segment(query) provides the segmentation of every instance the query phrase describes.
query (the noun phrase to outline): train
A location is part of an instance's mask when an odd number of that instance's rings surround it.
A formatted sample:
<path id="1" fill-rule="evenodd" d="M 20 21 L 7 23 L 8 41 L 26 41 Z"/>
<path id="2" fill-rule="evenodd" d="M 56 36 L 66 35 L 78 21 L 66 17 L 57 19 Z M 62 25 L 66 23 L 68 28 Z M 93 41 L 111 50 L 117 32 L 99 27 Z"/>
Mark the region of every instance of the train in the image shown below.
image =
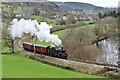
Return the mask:
<path id="1" fill-rule="evenodd" d="M 25 49 L 27 51 L 34 52 L 38 54 L 41 54 L 49 56 L 63 59 L 67 59 L 68 55 L 66 52 L 67 51 L 63 49 L 63 47 L 60 48 L 49 46 L 40 45 L 27 42 L 24 42 L 23 45 L 23 49 Z"/>

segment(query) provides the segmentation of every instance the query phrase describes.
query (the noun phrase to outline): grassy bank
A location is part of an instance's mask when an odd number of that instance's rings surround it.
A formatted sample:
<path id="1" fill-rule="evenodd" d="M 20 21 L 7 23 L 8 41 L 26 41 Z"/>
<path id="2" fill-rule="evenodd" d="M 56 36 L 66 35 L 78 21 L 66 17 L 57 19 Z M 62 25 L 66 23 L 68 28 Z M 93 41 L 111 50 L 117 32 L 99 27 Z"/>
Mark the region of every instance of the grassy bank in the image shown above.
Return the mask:
<path id="1" fill-rule="evenodd" d="M 13 54 L 9 55 L 8 54 L 6 55 L 2 55 L 2 60 L 3 62 L 2 67 L 3 73 L 2 77 L 5 78 L 101 78 L 101 77 L 92 75 L 77 73 L 79 72 L 75 72 L 67 70 L 66 70 L 59 68 L 55 67 L 40 63 L 41 62 L 34 61 L 26 58 L 20 55 Z"/>

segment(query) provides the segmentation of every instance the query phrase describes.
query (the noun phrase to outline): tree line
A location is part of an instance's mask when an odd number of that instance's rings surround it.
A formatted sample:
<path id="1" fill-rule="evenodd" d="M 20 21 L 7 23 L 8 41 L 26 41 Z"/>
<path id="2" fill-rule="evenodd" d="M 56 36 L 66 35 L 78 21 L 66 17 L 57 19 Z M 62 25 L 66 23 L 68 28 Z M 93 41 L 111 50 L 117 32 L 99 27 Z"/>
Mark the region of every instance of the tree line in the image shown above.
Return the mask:
<path id="1" fill-rule="evenodd" d="M 98 13 L 98 17 L 101 18 L 111 17 L 118 18 L 116 17 L 120 16 L 120 13 L 115 11 L 111 11 L 109 12 L 103 12 L 105 13 L 100 12 Z"/>

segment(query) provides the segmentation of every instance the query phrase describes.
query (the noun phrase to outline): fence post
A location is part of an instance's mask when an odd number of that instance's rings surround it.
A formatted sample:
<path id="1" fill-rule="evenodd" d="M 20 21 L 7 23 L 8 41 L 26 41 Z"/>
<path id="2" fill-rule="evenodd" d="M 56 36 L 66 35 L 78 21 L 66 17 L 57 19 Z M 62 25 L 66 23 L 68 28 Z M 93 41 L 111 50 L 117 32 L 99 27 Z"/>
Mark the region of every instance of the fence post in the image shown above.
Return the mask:
<path id="1" fill-rule="evenodd" d="M 14 40 L 12 38 L 12 53 L 15 53 L 14 48 Z"/>

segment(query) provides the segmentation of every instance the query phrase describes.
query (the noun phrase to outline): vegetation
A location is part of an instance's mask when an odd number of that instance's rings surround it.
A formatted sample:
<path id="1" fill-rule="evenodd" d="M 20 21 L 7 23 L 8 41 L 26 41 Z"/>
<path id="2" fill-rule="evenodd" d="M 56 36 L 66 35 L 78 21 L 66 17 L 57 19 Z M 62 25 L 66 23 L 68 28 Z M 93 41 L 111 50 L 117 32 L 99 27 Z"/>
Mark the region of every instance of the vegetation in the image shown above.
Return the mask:
<path id="1" fill-rule="evenodd" d="M 54 32 L 67 29 L 79 27 L 84 26 L 89 24 L 83 21 L 81 21 L 74 24 L 70 24 L 62 25 L 57 25 L 51 29 L 51 32 Z"/>
<path id="2" fill-rule="evenodd" d="M 69 29 L 74 28 L 81 26 L 83 26 L 89 24 L 88 22 L 82 21 L 84 22 L 79 22 L 75 24 L 65 25 L 57 26 L 52 28 L 51 31 L 52 34 L 57 34 L 59 38 L 63 40 L 63 38 L 66 34 L 66 33 Z M 35 43 L 38 44 L 49 46 L 47 45 L 51 46 L 50 45 L 53 43 L 47 42 L 42 41 L 42 42 L 38 40 L 36 40 Z"/>
<path id="3" fill-rule="evenodd" d="M 28 59 L 18 54 L 13 54 L 9 55 L 2 55 L 2 59 L 4 63 L 3 64 L 2 66 L 3 70 L 3 78 L 100 78 L 102 77 L 90 75 L 84 74 L 83 74 L 76 72 L 65 70 L 60 68 L 54 67 L 44 64 L 43 64 L 39 62 Z"/>
<path id="4" fill-rule="evenodd" d="M 13 11 L 13 13 L 18 14 L 22 14 L 23 12 L 23 11 L 22 7 L 18 7 L 14 9 L 16 10 Z"/>
<path id="5" fill-rule="evenodd" d="M 91 46 L 91 41 L 95 40 L 96 38 L 96 37 L 92 31 L 93 27 L 83 27 L 79 28 L 80 27 L 73 29 L 69 30 L 67 34 L 64 38 L 63 40 L 63 44 L 69 55 L 69 58 L 75 60 L 87 60 L 96 61 L 97 58 L 100 54 L 101 53 L 99 49 L 95 46 Z"/>
<path id="6" fill-rule="evenodd" d="M 58 32 L 53 32 L 53 34 L 59 35 L 57 36 L 61 39 L 63 39 L 63 37 L 64 37 L 66 33 L 69 29 L 65 29 L 67 30 L 56 31 Z"/>
<path id="7" fill-rule="evenodd" d="M 106 18 L 100 20 L 102 21 L 97 22 L 96 26 L 95 24 L 95 29 L 94 30 L 96 31 L 94 31 L 96 35 L 96 36 L 101 37 L 116 37 L 118 34 L 118 20 L 116 18 L 108 17 Z"/>
<path id="8" fill-rule="evenodd" d="M 120 13 L 115 11 L 109 11 L 107 12 L 103 12 L 105 13 L 100 12 L 98 13 L 98 17 L 101 18 L 111 17 L 118 18 L 116 17 L 120 16 Z"/>
<path id="9" fill-rule="evenodd" d="M 47 22 L 49 24 L 53 24 L 55 22 L 53 21 L 55 20 L 51 19 L 45 17 L 33 15 L 34 16 L 30 16 L 26 18 L 29 19 L 34 19 L 38 21 L 39 22 Z"/>
<path id="10" fill-rule="evenodd" d="M 2 78 L 2 65 L 0 65 L 0 78 Z M 0 53 L 0 64 L 2 64 L 2 55 Z"/>
<path id="11" fill-rule="evenodd" d="M 78 21 L 75 20 L 73 15 L 69 15 L 67 16 L 65 18 L 65 16 L 62 18 L 56 18 L 55 23 L 57 25 L 65 25 L 68 24 L 66 25 L 73 24 L 74 24 Z"/>
<path id="12" fill-rule="evenodd" d="M 38 38 L 35 42 L 35 44 L 38 44 L 47 46 L 51 46 L 52 44 L 53 43 L 43 41 L 39 41 Z"/>
<path id="13" fill-rule="evenodd" d="M 60 18 L 56 18 L 55 23 L 55 25 L 65 25 L 66 23 L 64 22 L 66 21 Z"/>
<path id="14" fill-rule="evenodd" d="M 8 30 L 6 26 L 5 25 L 2 29 L 2 34 L 5 36 L 2 36 L 2 52 L 11 52 L 12 51 L 11 46 L 12 48 L 12 40 L 8 32 Z"/>
<path id="15" fill-rule="evenodd" d="M 75 21 L 74 16 L 70 15 L 68 15 L 67 18 L 66 23 L 68 24 L 72 24 L 76 23 L 76 19 Z"/>
<path id="16" fill-rule="evenodd" d="M 4 12 L 11 12 L 11 7 L 13 6 L 1 4 L 0 6 Z"/>
<path id="17" fill-rule="evenodd" d="M 2 37 L 2 51 L 5 52 L 11 52 L 13 47 L 12 46 L 12 40 L 8 32 L 8 28 L 11 21 L 15 16 L 17 14 L 25 14 L 25 16 L 20 17 L 23 18 L 30 19 L 34 19 L 38 20 L 39 23 L 44 21 L 53 26 L 52 30 L 51 28 L 51 33 L 56 34 L 60 37 L 59 38 L 63 40 L 63 45 L 67 51 L 67 52 L 69 55 L 69 59 L 76 60 L 87 60 L 96 61 L 98 57 L 102 54 L 101 50 L 96 46 L 91 44 L 91 42 L 95 41 L 98 42 L 100 38 L 104 37 L 105 38 L 112 38 L 116 40 L 117 42 L 118 28 L 117 20 L 120 13 L 116 11 L 100 12 L 98 13 L 99 21 L 94 24 L 94 21 L 93 22 L 89 21 L 84 21 L 82 20 L 87 20 L 89 16 L 91 17 L 95 17 L 95 19 L 93 20 L 96 20 L 96 14 L 92 13 L 95 15 L 88 15 L 87 12 L 83 13 L 79 12 L 79 8 L 78 11 L 66 11 L 65 18 L 66 16 L 65 20 L 62 15 L 63 14 L 58 15 L 59 18 L 53 19 L 53 16 L 56 16 L 58 13 L 59 7 L 58 7 L 54 9 L 52 5 L 42 4 L 41 7 L 39 5 L 35 5 L 35 4 L 31 7 L 19 6 L 15 7 L 5 4 L 2 5 L 0 5 L 1 8 L 2 6 L 3 15 L 2 13 L 3 22 L 2 35 L 5 35 L 3 36 Z M 48 77 L 55 78 L 61 77 L 62 78 L 74 78 L 72 77 L 79 78 L 87 78 L 85 77 L 92 78 L 99 78 L 96 76 L 88 75 L 61 69 L 59 68 L 53 67 L 40 63 L 30 60 L 25 58 L 20 55 L 16 55 L 12 54 L 10 55 L 2 55 L 4 63 L 3 64 L 3 77 L 8 77 L 6 78 L 13 77 L 11 78 L 16 77 L 16 78 L 21 77 L 25 78 L 26 77 L 32 77 L 39 78 L 44 77 L 44 78 Z M 38 44 L 47 45 L 45 46 L 52 45 L 52 44 L 48 42 L 41 42 L 38 40 L 36 40 L 35 43 Z M 104 75 L 110 76 L 110 75 L 115 72 L 109 72 L 105 74 Z M 72 4 L 72 6 L 80 6 L 80 4 L 76 3 Z M 74 18 L 75 16 L 79 17 L 79 20 L 78 21 Z M 71 3 L 61 3 L 64 4 L 68 4 L 68 6 L 71 6 Z M 22 3 L 25 5 L 29 6 L 32 5 L 28 3 L 26 4 Z M 50 9 L 46 8 L 46 7 L 50 6 Z M 90 9 L 90 4 L 87 8 L 89 7 Z M 33 6 L 37 6 L 38 7 L 33 7 Z M 22 4 L 16 3 L 20 5 Z M 89 25 L 92 24 L 92 26 Z M 39 7 L 41 8 L 36 8 Z M 9 68 L 8 66 L 9 64 Z"/>

